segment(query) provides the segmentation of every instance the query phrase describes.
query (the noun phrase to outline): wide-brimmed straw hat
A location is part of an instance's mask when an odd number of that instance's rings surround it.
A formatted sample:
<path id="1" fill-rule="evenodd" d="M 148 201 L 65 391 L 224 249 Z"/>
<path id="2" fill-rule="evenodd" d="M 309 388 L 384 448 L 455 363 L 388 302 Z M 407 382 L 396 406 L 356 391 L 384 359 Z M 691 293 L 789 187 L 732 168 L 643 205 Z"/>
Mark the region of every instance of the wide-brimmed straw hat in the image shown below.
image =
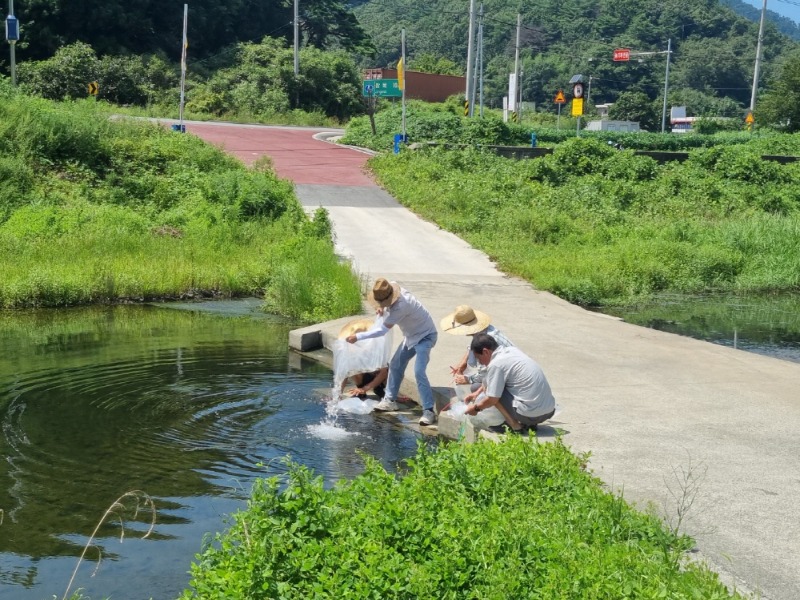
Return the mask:
<path id="1" fill-rule="evenodd" d="M 471 307 L 467 305 L 459 305 L 455 310 L 440 321 L 440 327 L 445 332 L 454 335 L 472 335 L 484 330 L 489 326 L 491 319 L 489 315 L 481 311 L 475 310 Z"/>
<path id="2" fill-rule="evenodd" d="M 338 335 L 338 339 L 343 339 L 360 332 L 367 331 L 372 328 L 374 323 L 373 319 L 367 318 L 361 318 L 350 321 L 343 326 Z"/>
<path id="3" fill-rule="evenodd" d="M 378 307 L 385 308 L 392 305 L 400 296 L 401 292 L 398 284 L 394 282 L 390 282 L 384 278 L 378 278 L 375 282 L 372 289 L 368 294 L 367 298 L 369 302 Z"/>

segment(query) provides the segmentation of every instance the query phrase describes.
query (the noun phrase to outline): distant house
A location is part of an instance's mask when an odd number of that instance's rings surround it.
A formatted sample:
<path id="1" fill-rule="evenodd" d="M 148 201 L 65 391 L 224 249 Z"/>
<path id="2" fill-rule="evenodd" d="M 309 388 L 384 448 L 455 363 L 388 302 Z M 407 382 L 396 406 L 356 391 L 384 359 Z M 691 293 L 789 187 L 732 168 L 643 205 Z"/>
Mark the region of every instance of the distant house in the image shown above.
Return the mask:
<path id="1" fill-rule="evenodd" d="M 417 99 L 432 102 L 442 102 L 452 95 L 465 94 L 466 78 L 462 76 L 441 75 L 405 70 L 406 99 Z M 370 69 L 368 73 L 376 75 L 380 73 L 382 79 L 397 79 L 397 69 Z"/>

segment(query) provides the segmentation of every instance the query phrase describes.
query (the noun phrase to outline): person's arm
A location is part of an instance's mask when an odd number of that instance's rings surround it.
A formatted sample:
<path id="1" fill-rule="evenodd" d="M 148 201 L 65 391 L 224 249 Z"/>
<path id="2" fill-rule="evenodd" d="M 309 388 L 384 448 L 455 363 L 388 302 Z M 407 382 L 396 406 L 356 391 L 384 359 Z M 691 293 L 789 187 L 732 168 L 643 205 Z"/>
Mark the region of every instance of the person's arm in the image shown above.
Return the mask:
<path id="1" fill-rule="evenodd" d="M 369 330 L 348 336 L 345 340 L 349 343 L 355 343 L 356 341 L 375 338 L 383 336 L 387 334 L 393 325 L 386 326 L 382 322 Z"/>
<path id="2" fill-rule="evenodd" d="M 465 411 L 465 414 L 474 415 L 483 410 L 492 406 L 496 406 L 499 401 L 499 397 L 494 397 L 482 395 L 477 398 L 476 401 L 468 405 Z"/>
<path id="3" fill-rule="evenodd" d="M 385 382 L 388 376 L 388 367 L 383 367 L 378 372 L 371 382 L 363 386 L 360 386 L 350 391 L 350 395 L 354 396 L 368 393 Z"/>

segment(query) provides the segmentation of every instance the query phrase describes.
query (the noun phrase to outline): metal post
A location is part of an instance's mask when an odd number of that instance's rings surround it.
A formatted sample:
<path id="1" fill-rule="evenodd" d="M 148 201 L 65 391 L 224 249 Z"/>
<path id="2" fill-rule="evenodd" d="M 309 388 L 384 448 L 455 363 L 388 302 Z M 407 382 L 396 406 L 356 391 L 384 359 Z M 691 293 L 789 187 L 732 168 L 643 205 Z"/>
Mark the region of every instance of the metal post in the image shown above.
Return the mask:
<path id="1" fill-rule="evenodd" d="M 767 0 L 763 0 L 759 29 L 757 44 L 756 56 L 754 70 L 754 74 L 751 97 L 750 108 L 751 114 L 755 109 L 757 92 L 762 48 L 762 43 L 764 31 L 765 17 L 767 6 Z"/>
<path id="2" fill-rule="evenodd" d="M 401 58 L 404 72 L 403 74 L 404 82 L 401 90 L 402 94 L 401 103 L 402 101 L 402 131 L 403 141 L 406 142 L 406 73 L 406 33 L 405 29 L 401 29 Z"/>
<path id="3" fill-rule="evenodd" d="M 589 75 L 589 77 L 587 89 L 586 103 L 588 104 L 590 100 L 591 94 L 592 81 L 593 77 L 592 75 Z"/>
<path id="4" fill-rule="evenodd" d="M 294 14 L 293 19 L 294 41 L 294 74 L 296 78 L 299 73 L 299 0 L 294 0 Z"/>
<path id="5" fill-rule="evenodd" d="M 10 44 L 10 70 L 11 80 L 12 86 L 16 87 L 17 83 L 16 76 L 15 45 L 17 41 L 13 40 L 9 42 Z M 13 0 L 9 0 L 9 15 L 12 16 L 14 15 L 14 11 Z"/>
<path id="6" fill-rule="evenodd" d="M 665 82 L 664 97 L 662 113 L 662 121 L 661 134 L 665 133 L 666 119 L 667 105 L 668 85 L 669 71 L 671 52 L 671 37 L 668 41 L 667 56 L 666 63 Z"/>
<path id="7" fill-rule="evenodd" d="M 472 96 L 472 80 L 473 76 L 472 72 L 473 66 L 473 60 L 475 29 L 475 0 L 470 0 L 468 38 L 467 60 L 466 83 L 465 97 L 468 104 Z M 470 102 L 469 107 L 469 116 L 472 116 L 473 112 L 472 104 Z"/>
<path id="8" fill-rule="evenodd" d="M 480 70 L 480 53 L 481 49 L 479 44 L 474 53 L 475 57 L 473 73 L 473 80 L 471 90 L 471 97 L 469 98 L 470 106 L 474 107 L 478 88 L 478 77 Z M 478 24 L 478 35 L 480 38 L 481 26 L 480 21 Z M 472 108 L 470 110 L 470 116 L 474 115 L 474 108 Z"/>
<path id="9" fill-rule="evenodd" d="M 480 117 L 483 118 L 484 114 L 484 72 L 483 68 L 484 52 L 483 27 L 483 4 L 481 4 L 480 9 L 479 38 L 479 55 L 480 59 L 479 64 L 479 87 L 480 109 Z"/>
<path id="10" fill-rule="evenodd" d="M 521 21 L 521 14 L 518 12 L 515 51 L 515 65 L 514 69 L 516 85 L 516 92 L 514 100 L 508 99 L 513 101 L 514 105 L 513 109 L 519 118 L 519 99 L 521 95 L 520 69 L 519 65 L 520 43 Z"/>
<path id="11" fill-rule="evenodd" d="M 188 41 L 187 36 L 188 14 L 188 4 L 184 4 L 183 29 L 182 43 L 181 66 L 180 98 L 179 117 L 179 123 L 180 131 L 184 132 L 183 120 L 184 116 L 185 94 L 185 87 L 187 64 L 187 55 Z"/>

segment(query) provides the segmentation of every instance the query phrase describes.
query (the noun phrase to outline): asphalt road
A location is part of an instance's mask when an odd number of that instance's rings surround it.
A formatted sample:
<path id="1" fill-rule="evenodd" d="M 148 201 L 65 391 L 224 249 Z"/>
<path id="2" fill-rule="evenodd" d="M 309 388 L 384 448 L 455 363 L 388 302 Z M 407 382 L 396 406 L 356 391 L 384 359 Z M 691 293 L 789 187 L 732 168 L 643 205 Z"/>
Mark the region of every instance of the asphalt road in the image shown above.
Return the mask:
<path id="1" fill-rule="evenodd" d="M 730 586 L 768 600 L 796 600 L 800 594 L 800 365 L 631 325 L 576 307 L 496 270 L 489 258 L 456 237 L 416 217 L 377 186 L 363 168 L 369 154 L 322 141 L 329 136 L 320 130 L 187 123 L 187 132 L 205 138 L 250 163 L 262 155 L 270 156 L 279 175 L 294 180 L 299 198 L 309 212 L 322 205 L 328 209 L 335 229 L 337 253 L 348 258 L 369 283 L 378 275 L 395 279 L 418 297 L 438 320 L 463 302 L 489 313 L 497 326 L 543 366 L 562 410 L 552 425 L 564 431 L 564 442 L 576 452 L 591 452 L 590 467 L 607 485 L 643 510 L 652 509 L 673 520 L 680 512 L 675 498 L 694 501 L 683 519 L 683 528 L 697 540 L 699 554 Z M 434 386 L 444 391 L 450 384 L 448 367 L 463 354 L 467 340 L 442 333 L 432 355 L 428 373 Z M 543 427 L 539 436 L 553 437 L 553 427 Z M 686 496 L 691 483 L 696 483 L 696 492 Z"/>

